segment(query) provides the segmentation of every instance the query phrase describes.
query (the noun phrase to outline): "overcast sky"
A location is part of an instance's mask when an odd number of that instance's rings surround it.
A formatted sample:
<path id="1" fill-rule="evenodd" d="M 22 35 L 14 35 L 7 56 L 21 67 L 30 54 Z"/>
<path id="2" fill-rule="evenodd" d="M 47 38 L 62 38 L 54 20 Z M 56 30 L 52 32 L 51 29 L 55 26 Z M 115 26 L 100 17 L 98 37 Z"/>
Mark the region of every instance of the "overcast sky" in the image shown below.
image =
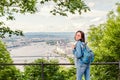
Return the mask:
<path id="1" fill-rule="evenodd" d="M 116 2 L 120 2 L 119 0 L 85 0 L 85 3 L 90 7 L 91 11 L 86 13 L 82 13 L 82 15 L 74 14 L 76 15 L 69 14 L 68 17 L 61 16 L 57 15 L 59 16 L 53 16 L 53 15 L 49 13 L 50 9 L 54 6 L 53 5 L 52 3 L 48 3 L 43 6 L 42 6 L 39 8 L 40 12 L 35 14 L 25 14 L 27 15 L 15 14 L 15 16 L 16 20 L 12 21 L 7 21 L 6 23 L 10 28 L 14 30 L 17 29 L 22 30 L 24 32 L 74 32 L 78 30 L 83 30 L 85 33 L 89 27 L 89 25 L 95 24 L 96 25 L 100 24 L 101 23 L 105 22 L 107 13 L 111 10 L 114 10 L 116 8 L 115 4 Z"/>

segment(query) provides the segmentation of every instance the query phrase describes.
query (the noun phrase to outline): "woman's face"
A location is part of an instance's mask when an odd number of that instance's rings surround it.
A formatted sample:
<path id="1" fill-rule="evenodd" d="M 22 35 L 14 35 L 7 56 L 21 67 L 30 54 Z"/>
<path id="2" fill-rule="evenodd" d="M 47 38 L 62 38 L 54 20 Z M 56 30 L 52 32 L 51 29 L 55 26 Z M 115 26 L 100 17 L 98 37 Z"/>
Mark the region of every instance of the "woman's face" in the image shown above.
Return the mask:
<path id="1" fill-rule="evenodd" d="M 77 32 L 75 36 L 75 40 L 77 41 L 81 39 L 81 33 L 79 32 Z"/>

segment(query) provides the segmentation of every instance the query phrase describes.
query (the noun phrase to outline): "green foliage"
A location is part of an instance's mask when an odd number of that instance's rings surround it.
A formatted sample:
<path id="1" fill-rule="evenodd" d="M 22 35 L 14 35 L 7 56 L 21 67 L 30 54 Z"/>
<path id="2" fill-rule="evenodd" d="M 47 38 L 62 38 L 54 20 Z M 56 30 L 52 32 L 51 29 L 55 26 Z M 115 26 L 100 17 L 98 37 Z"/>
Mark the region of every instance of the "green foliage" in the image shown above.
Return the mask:
<path id="1" fill-rule="evenodd" d="M 0 65 L 0 80 L 17 80 L 17 79 L 20 74 L 19 70 L 16 69 L 15 66 L 6 66 Z M 2 42 L 0 40 L 0 64 L 5 63 L 13 63 L 12 59 L 10 57 L 9 53 L 6 49 L 6 48 Z"/>
<path id="2" fill-rule="evenodd" d="M 44 76 L 45 80 L 62 80 L 60 79 L 65 80 L 71 80 L 75 79 L 75 68 L 71 67 L 72 68 L 68 68 L 58 65 L 44 65 Z M 25 66 L 24 79 L 27 80 L 42 80 L 41 73 L 42 73 L 42 69 L 41 65 L 32 65 L 30 66 Z M 59 62 L 55 60 L 46 61 L 48 60 L 43 59 L 39 59 L 34 62 L 32 63 L 40 63 L 44 62 L 45 63 L 56 64 Z"/>
<path id="3" fill-rule="evenodd" d="M 67 57 L 67 58 L 71 64 L 74 64 L 74 59 L 68 56 Z"/>
<path id="4" fill-rule="evenodd" d="M 84 2 L 85 1 L 79 0 L 1 0 L 0 3 L 0 16 L 7 16 L 7 18 L 12 20 L 14 19 L 13 17 L 13 13 L 24 13 L 28 12 L 31 13 L 35 13 L 37 10 L 36 4 L 43 4 L 47 2 L 53 2 L 55 3 L 55 7 L 54 8 L 51 12 L 54 14 L 59 14 L 65 16 L 67 15 L 66 12 L 69 12 L 73 14 L 76 12 L 79 12 L 81 14 L 82 9 L 84 12 L 85 12 L 89 10 L 90 10 Z"/>
<path id="5" fill-rule="evenodd" d="M 23 13 L 27 12 L 34 13 L 36 10 L 36 6 L 35 8 L 36 2 L 38 0 L 1 0 L 0 3 L 0 17 L 3 16 L 7 16 L 7 19 L 13 20 L 14 18 L 13 17 L 13 13 Z"/>
<path id="6" fill-rule="evenodd" d="M 88 39 L 89 45 L 90 45 L 92 50 L 94 50 L 94 53 L 101 53 L 99 54 L 95 54 L 95 61 L 99 61 L 98 62 L 102 60 L 100 59 L 101 57 L 99 56 L 105 53 L 101 52 L 100 44 L 102 41 L 103 36 L 104 36 L 103 32 L 105 24 L 100 24 L 100 25 L 96 27 L 97 26 L 91 25 L 91 29 L 90 27 L 88 34 Z"/>
<path id="7" fill-rule="evenodd" d="M 95 53 L 95 61 L 101 62 L 100 61 L 108 62 L 112 62 L 119 61 L 120 59 L 120 34 L 119 36 L 120 32 L 120 13 L 119 11 L 120 7 L 119 7 L 120 5 L 118 5 L 117 10 L 117 14 L 116 14 L 112 11 L 109 12 L 107 21 L 105 22 L 107 23 L 101 24 L 98 26 L 93 26 L 93 24 L 88 34 L 88 41 L 90 41 L 90 43 L 89 44 L 94 51 Z M 118 65 L 109 65 L 107 66 L 93 66 L 92 69 L 92 80 L 117 80 L 118 78 Z"/>
<path id="8" fill-rule="evenodd" d="M 89 7 L 83 2 L 85 1 L 79 0 L 43 0 L 39 3 L 44 4 L 45 2 L 49 2 L 52 1 L 56 4 L 53 10 L 49 12 L 51 12 L 53 15 L 59 14 L 63 16 L 67 16 L 67 12 L 69 12 L 73 14 L 75 14 L 77 11 L 80 15 L 83 9 L 84 12 L 90 11 Z"/>
<path id="9" fill-rule="evenodd" d="M 24 73 L 27 79 L 30 80 L 34 80 L 32 79 L 37 80 L 42 80 L 41 73 L 42 73 L 42 69 L 41 65 L 32 65 L 34 66 L 30 65 L 32 66 L 26 66 L 25 69 L 25 73 Z M 57 78 L 54 76 L 59 68 L 59 66 L 55 65 L 51 66 L 47 65 L 44 65 L 44 76 L 46 79 L 47 80 L 52 80 L 50 79 L 54 77 Z M 41 62 L 48 63 L 58 63 L 54 61 L 47 61 L 43 59 L 39 59 L 34 62 L 35 63 L 43 63 Z"/>
<path id="10" fill-rule="evenodd" d="M 75 14 L 77 11 L 80 15 L 81 14 L 83 10 L 85 12 L 90 11 L 89 7 L 83 2 L 85 1 L 79 0 L 62 0 L 64 1 L 60 0 L 53 0 L 56 4 L 56 5 L 52 11 L 50 12 L 54 15 L 59 14 L 63 16 L 67 16 L 67 13 L 65 12 L 71 12 L 69 13 Z M 51 0 L 47 0 L 49 1 Z M 46 0 L 44 0 L 44 1 L 45 1 Z"/>
<path id="11" fill-rule="evenodd" d="M 1 25 L 0 30 L 0 38 L 5 38 L 5 37 L 7 34 L 10 38 L 12 35 L 23 36 L 23 32 L 20 30 L 16 30 L 14 31 L 12 30 L 8 27 L 2 22 L 0 22 L 0 27 Z"/>
<path id="12" fill-rule="evenodd" d="M 6 49 L 6 48 L 2 42 L 0 40 L 0 63 L 8 63 L 6 62 L 11 63 L 12 63 L 12 61 L 10 57 L 9 53 Z M 3 67 L 1 66 L 0 66 L 1 69 Z"/>

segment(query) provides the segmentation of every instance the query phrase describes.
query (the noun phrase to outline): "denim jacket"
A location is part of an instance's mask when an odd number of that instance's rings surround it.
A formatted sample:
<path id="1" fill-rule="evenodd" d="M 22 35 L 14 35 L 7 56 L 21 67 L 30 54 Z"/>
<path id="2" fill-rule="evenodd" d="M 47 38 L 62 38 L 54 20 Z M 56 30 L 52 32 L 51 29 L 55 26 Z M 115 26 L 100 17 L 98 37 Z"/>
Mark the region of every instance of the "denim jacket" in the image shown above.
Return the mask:
<path id="1" fill-rule="evenodd" d="M 83 57 L 82 52 L 82 47 L 81 46 L 82 42 L 81 41 L 77 41 L 77 42 L 74 49 L 73 48 L 73 53 L 75 57 L 75 63 L 76 67 L 78 65 L 84 64 L 81 59 L 82 55 Z"/>

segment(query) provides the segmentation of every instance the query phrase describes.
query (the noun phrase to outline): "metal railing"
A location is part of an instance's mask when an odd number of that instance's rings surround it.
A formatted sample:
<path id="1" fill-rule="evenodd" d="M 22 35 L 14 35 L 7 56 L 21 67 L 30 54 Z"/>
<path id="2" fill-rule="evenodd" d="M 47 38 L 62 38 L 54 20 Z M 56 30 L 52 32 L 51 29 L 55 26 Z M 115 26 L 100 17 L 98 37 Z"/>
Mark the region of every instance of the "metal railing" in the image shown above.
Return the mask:
<path id="1" fill-rule="evenodd" d="M 41 74 L 42 80 L 46 80 L 44 78 L 44 69 L 45 65 L 73 65 L 75 64 L 67 63 L 60 63 L 54 64 L 50 63 L 46 63 L 40 62 L 42 63 L 12 63 L 14 64 L 8 63 L 0 63 L 0 66 L 5 66 L 18 65 L 39 65 L 40 66 L 42 70 Z M 119 80 L 120 80 L 120 61 L 118 62 L 95 62 L 90 65 L 118 65 L 119 72 L 118 79 Z"/>

